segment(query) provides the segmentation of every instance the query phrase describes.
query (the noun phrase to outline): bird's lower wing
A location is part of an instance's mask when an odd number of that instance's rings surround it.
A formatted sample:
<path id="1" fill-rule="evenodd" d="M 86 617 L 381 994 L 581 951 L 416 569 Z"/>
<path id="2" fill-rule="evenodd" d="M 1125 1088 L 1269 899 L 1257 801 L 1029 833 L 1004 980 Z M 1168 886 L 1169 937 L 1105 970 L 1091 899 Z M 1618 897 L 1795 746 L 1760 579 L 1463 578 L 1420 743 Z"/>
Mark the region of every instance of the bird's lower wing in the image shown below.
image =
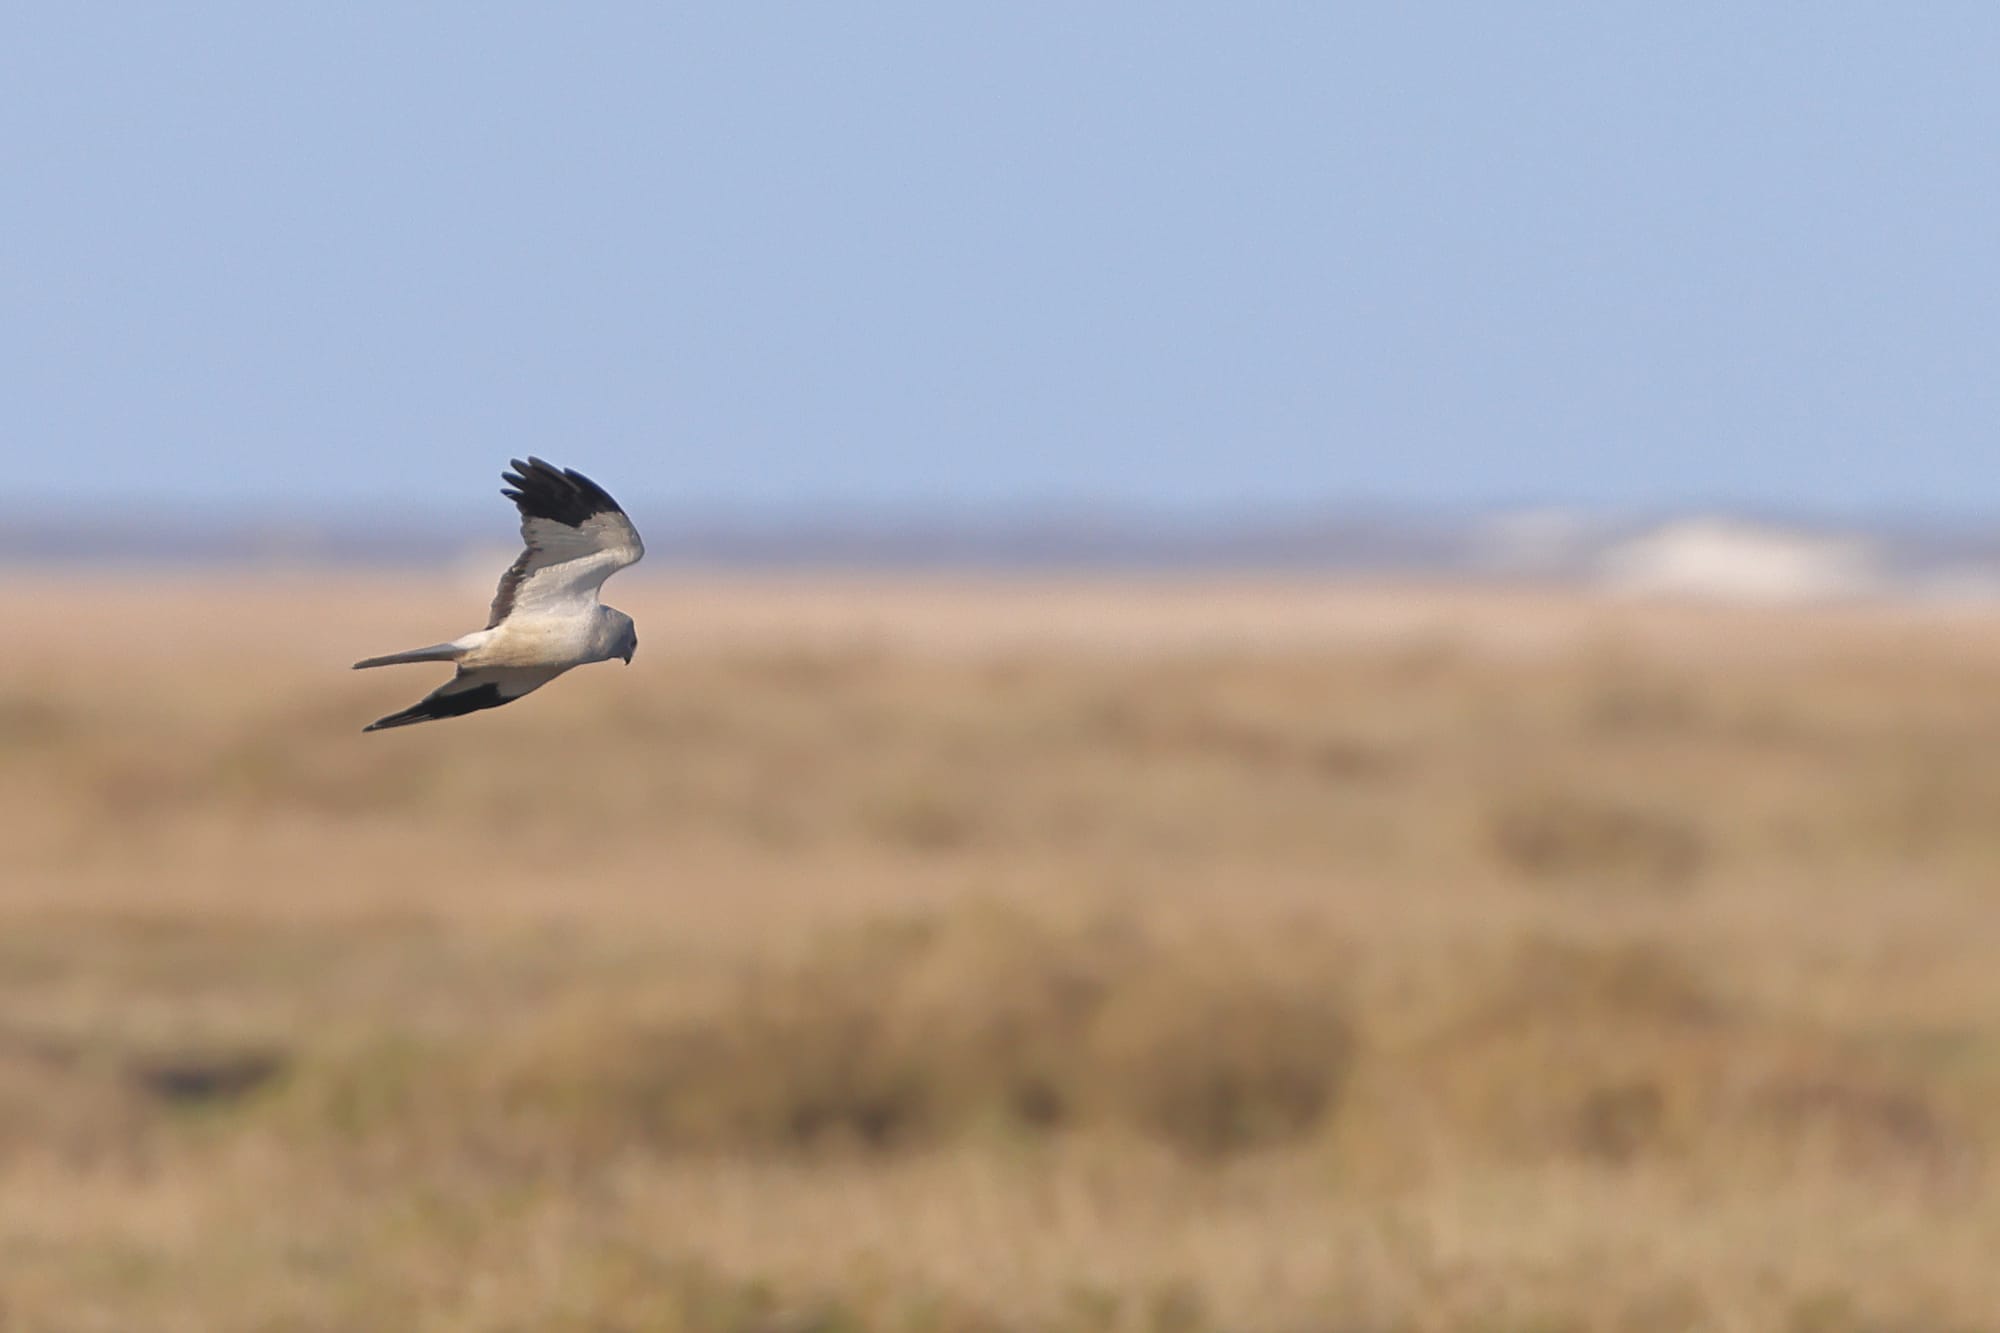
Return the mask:
<path id="1" fill-rule="evenodd" d="M 453 717 L 504 705 L 524 696 L 559 675 L 565 668 L 528 669 L 524 668 L 481 668 L 460 671 L 449 681 L 412 706 L 380 718 L 363 729 L 367 732 Z"/>

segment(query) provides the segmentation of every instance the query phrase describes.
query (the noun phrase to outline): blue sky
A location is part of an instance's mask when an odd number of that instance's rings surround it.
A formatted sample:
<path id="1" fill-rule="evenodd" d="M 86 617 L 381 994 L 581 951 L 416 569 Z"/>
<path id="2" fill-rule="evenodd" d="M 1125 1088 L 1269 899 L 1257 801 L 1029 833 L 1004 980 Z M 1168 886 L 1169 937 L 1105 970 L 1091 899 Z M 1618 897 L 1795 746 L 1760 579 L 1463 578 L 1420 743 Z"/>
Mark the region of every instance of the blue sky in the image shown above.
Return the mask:
<path id="1" fill-rule="evenodd" d="M 1821 509 L 2000 509 L 2000 169 L 2000 5 L 1574 5 L 97 5 L 8 6 L 0 26 L 0 447 L 1 497 L 362 503 L 482 495 L 508 457 L 532 451 L 591 472 L 625 498 L 756 505 L 972 506 L 1091 501 L 1191 508 L 1331 502 L 1683 504 L 1723 500 Z"/>

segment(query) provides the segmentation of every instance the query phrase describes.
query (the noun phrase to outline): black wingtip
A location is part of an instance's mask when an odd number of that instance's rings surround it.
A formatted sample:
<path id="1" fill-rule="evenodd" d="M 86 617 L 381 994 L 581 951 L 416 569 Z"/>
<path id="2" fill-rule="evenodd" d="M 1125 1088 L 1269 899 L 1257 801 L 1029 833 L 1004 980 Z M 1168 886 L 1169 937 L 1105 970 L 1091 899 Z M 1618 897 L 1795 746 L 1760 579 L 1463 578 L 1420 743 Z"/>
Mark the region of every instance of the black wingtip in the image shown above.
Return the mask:
<path id="1" fill-rule="evenodd" d="M 500 493 L 514 502 L 524 517 L 548 519 L 574 528 L 598 513 L 622 513 L 620 506 L 601 486 L 574 469 L 559 469 L 532 454 L 525 462 L 518 459 L 509 460 L 512 470 L 501 474 L 507 485 Z"/>

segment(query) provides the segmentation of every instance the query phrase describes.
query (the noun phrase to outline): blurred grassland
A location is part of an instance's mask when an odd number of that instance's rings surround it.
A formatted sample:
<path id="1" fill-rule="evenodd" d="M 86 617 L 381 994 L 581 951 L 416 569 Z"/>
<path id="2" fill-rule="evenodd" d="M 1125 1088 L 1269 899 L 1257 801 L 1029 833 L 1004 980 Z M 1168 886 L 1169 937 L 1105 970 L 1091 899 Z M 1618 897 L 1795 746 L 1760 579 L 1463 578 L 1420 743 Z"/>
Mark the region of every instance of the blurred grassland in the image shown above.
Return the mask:
<path id="1" fill-rule="evenodd" d="M 1249 1333 L 2000 1329 L 2000 967 L 2000 621 L 1933 610 L 1748 611 L 1617 604 L 1551 594 L 1338 584 L 673 578 L 613 587 L 641 625 L 638 662 L 588 668 L 503 711 L 363 738 L 357 729 L 442 678 L 434 667 L 351 674 L 346 663 L 476 624 L 482 590 L 386 580 L 29 578 L 0 583 L 0 1328 L 202 1330 L 1048 1330 Z"/>

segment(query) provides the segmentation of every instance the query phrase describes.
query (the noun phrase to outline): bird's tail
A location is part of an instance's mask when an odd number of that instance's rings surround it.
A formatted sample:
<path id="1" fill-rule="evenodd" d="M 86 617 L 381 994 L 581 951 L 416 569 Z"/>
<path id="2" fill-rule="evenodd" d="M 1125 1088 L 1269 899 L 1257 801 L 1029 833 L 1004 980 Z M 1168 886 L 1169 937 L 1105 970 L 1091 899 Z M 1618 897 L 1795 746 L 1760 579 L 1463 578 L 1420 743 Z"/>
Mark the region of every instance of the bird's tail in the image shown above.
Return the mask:
<path id="1" fill-rule="evenodd" d="M 456 661 L 464 650 L 460 645 L 448 642 L 408 651 L 363 659 L 353 664 L 353 670 L 400 664 L 440 661 Z"/>

